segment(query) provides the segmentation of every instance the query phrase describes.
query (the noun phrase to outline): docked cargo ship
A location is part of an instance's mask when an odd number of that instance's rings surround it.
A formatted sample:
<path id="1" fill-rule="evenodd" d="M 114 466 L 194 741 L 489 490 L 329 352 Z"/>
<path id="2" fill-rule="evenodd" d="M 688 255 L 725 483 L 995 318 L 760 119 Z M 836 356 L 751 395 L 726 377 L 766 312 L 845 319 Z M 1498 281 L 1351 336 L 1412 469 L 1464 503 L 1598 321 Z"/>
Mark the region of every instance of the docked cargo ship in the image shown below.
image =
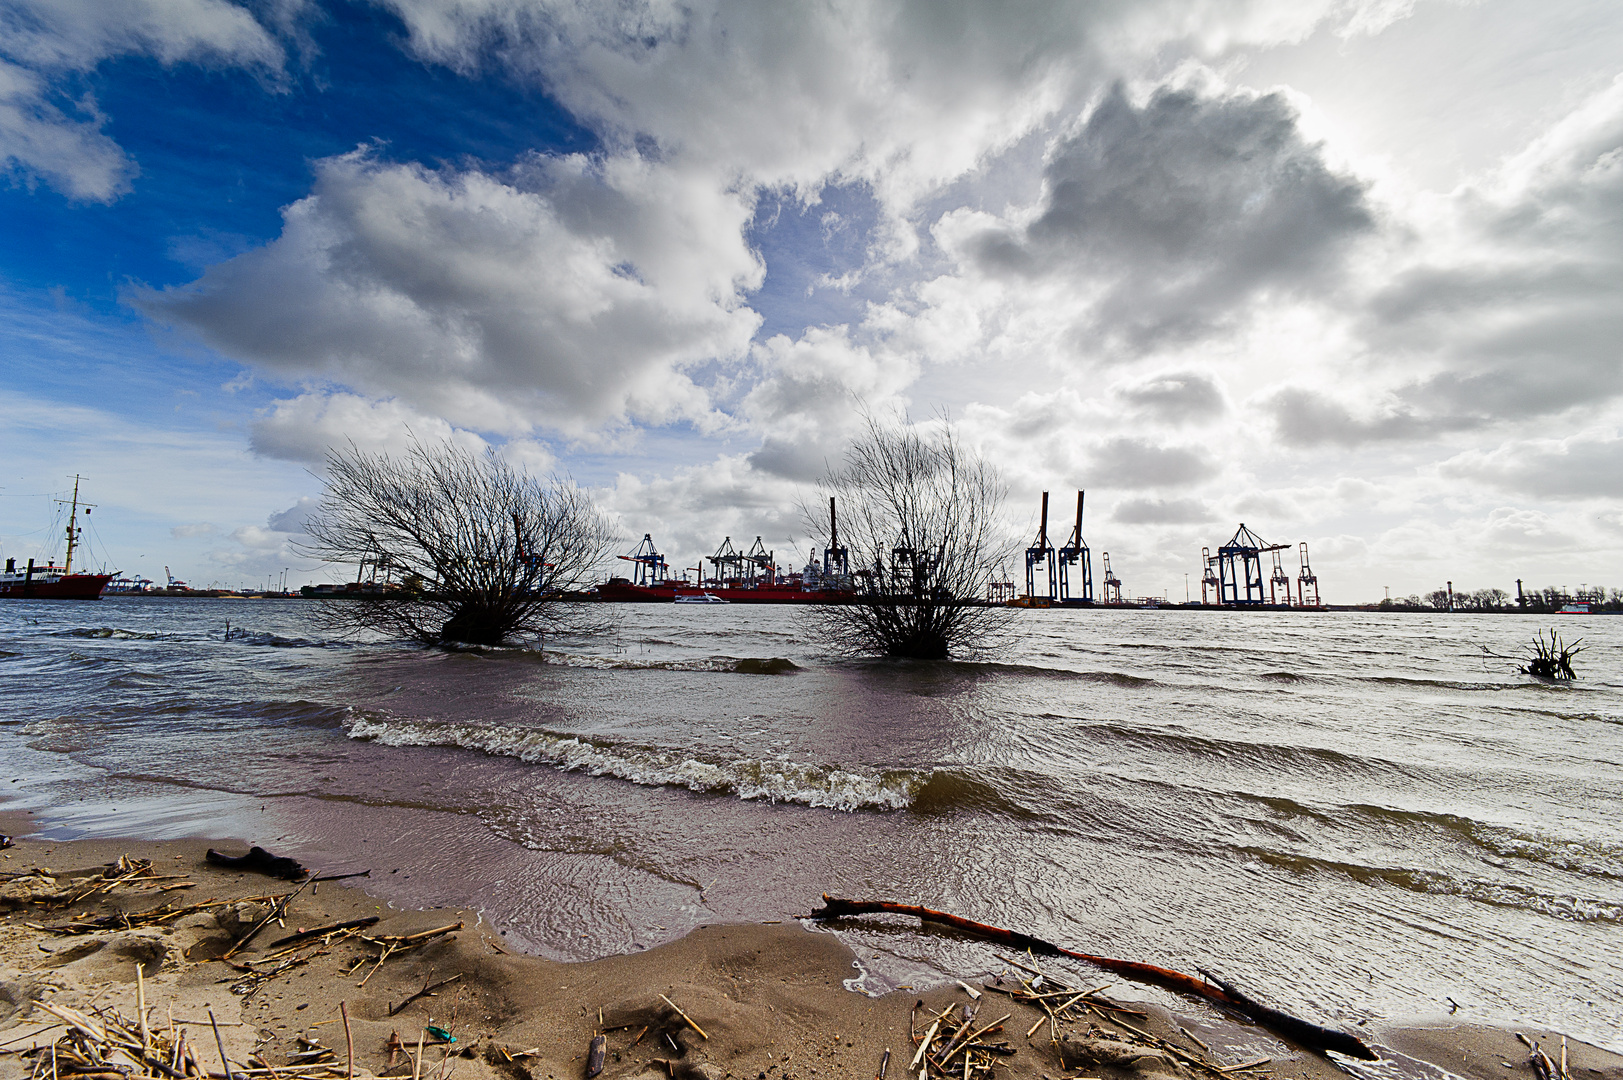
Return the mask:
<path id="1" fill-rule="evenodd" d="M 34 559 L 29 559 L 24 567 L 19 567 L 15 558 L 7 558 L 4 571 L 0 573 L 0 598 L 27 599 L 99 599 L 108 582 L 115 576 L 110 573 L 74 573 L 72 566 L 83 529 L 78 522 L 80 506 L 78 499 L 80 477 L 76 476 L 70 507 L 66 533 L 67 546 L 64 564 L 58 568 L 48 560 L 45 565 L 38 565 Z M 85 504 L 84 513 L 88 515 L 93 506 Z"/>
<path id="2" fill-rule="evenodd" d="M 760 536 L 748 552 L 738 552 L 727 537 L 715 554 L 704 561 L 712 564 L 713 572 L 706 577 L 702 565 L 694 568 L 698 581 L 670 577 L 667 562 L 656 548 L 649 533 L 634 552 L 617 557 L 632 564 L 628 576 L 615 576 L 593 589 L 593 598 L 611 602 L 801 604 L 849 603 L 854 597 L 846 564 L 846 550 L 838 546 L 836 532 L 820 563 L 815 557 L 798 573 L 784 573 L 777 564 L 774 552 L 766 549 Z"/>

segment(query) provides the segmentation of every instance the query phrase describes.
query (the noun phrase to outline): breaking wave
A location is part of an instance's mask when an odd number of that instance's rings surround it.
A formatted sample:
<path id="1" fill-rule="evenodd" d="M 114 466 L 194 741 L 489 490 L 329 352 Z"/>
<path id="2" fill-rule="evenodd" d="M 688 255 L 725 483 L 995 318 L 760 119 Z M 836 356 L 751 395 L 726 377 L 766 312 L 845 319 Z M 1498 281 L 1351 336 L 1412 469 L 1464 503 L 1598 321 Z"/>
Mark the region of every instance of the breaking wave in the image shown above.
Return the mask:
<path id="1" fill-rule="evenodd" d="M 82 627 L 51 631 L 51 636 L 94 639 L 135 640 L 156 640 L 160 635 L 156 632 L 135 631 L 113 627 Z"/>
<path id="2" fill-rule="evenodd" d="M 417 722 L 359 715 L 348 726 L 349 737 L 394 746 L 451 746 L 597 776 L 608 776 L 647 786 L 681 787 L 701 793 L 732 794 L 742 799 L 846 810 L 895 810 L 907 808 L 931 776 L 916 770 L 853 771 L 836 766 L 758 759 L 706 760 L 691 754 L 657 747 L 600 741 L 523 726 Z"/>
<path id="3" fill-rule="evenodd" d="M 274 633 L 241 629 L 233 629 L 230 633 L 230 642 L 254 646 L 281 648 L 349 648 L 354 646 L 353 642 L 342 640 L 314 639 L 303 637 L 285 637 Z"/>

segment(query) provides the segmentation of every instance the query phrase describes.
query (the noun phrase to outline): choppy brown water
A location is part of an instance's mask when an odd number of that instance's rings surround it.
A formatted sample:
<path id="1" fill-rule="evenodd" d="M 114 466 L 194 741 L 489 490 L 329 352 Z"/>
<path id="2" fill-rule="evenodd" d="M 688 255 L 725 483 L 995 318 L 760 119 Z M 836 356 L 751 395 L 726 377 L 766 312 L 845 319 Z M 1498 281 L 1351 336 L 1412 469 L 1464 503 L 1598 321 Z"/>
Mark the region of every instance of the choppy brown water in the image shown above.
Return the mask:
<path id="1" fill-rule="evenodd" d="M 301 603 L 114 599 L 92 604 L 9 603 L 0 608 L 0 787 L 50 835 L 235 835 L 289 851 L 330 871 L 372 867 L 371 889 L 400 903 L 475 906 L 530 950 L 571 958 L 637 949 L 716 920 L 785 918 L 810 909 L 821 891 L 922 902 L 1110 955 L 1224 972 L 1289 1007 L 1338 1021 L 1440 1015 L 1458 1001 L 1456 1018 L 1539 1022 L 1623 1051 L 1623 619 L 1569 618 L 1561 629 L 1589 640 L 1576 686 L 1537 685 L 1480 651 L 1515 652 L 1541 623 L 1524 617 L 1067 611 L 1025 613 L 1022 642 L 1003 664 L 905 664 L 828 660 L 789 608 L 623 606 L 619 635 L 547 653 L 449 654 L 321 639 Z M 874 990 L 986 966 L 986 948 L 898 924 L 841 931 L 862 956 L 861 986 Z M 795 669 L 766 675 L 754 661 L 777 658 Z"/>

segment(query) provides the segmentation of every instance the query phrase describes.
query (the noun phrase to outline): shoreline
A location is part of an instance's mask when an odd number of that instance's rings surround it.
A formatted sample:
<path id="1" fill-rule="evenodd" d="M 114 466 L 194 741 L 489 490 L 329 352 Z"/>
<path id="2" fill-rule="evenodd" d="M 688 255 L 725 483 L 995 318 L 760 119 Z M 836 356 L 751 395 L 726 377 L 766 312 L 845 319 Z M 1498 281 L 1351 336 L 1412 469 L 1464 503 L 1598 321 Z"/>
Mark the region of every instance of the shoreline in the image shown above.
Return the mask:
<path id="1" fill-rule="evenodd" d="M 1148 1053 L 1132 1065 L 1064 1066 L 1042 1012 L 1005 994 L 1019 971 L 951 973 L 940 985 L 872 998 L 846 988 L 858 956 L 834 935 L 806 929 L 790 914 L 766 923 L 713 923 L 644 951 L 573 963 L 522 955 L 475 912 L 454 908 L 397 909 L 365 892 L 367 878 L 313 884 L 291 900 L 283 928 L 273 924 L 231 960 L 256 961 L 285 948 L 270 943 L 299 930 L 376 917 L 358 936 L 308 939 L 278 962 L 301 961 L 266 977 L 279 963 L 233 968 L 216 957 L 270 907 L 241 900 L 295 892 L 297 884 L 204 863 L 205 848 L 245 851 L 247 843 L 219 839 L 39 841 L 23 837 L 0 864 L 0 1080 L 29 1076 L 37 1060 L 17 1052 L 64 1034 L 35 999 L 88 1011 L 111 1008 L 134 1019 L 138 961 L 152 1028 L 184 1027 L 204 1071 L 224 1076 L 206 1014 L 219 1018 L 224 1049 L 239 1079 L 253 1058 L 283 1073 L 302 1036 L 334 1050 L 337 1077 L 349 1071 L 341 1014 L 348 1012 L 355 1074 L 411 1076 L 410 1055 L 386 1051 L 392 1035 L 412 1050 L 428 1023 L 457 1035 L 457 1042 L 425 1050 L 420 1074 L 442 1080 L 563 1080 L 583 1077 L 593 1035 L 606 1037 L 605 1077 L 665 1074 L 671 1080 L 811 1080 L 876 1076 L 889 1049 L 889 1077 L 901 1079 L 915 1050 L 908 1031 L 916 1000 L 922 1017 L 970 1000 L 956 978 L 982 990 L 982 1006 L 1011 1017 L 985 1041 L 1006 1041 L 1013 1053 L 995 1055 L 995 1075 L 1040 1080 L 1076 1075 L 1125 1080 L 1149 1073 L 1258 1080 L 1329 1080 L 1343 1072 L 1327 1058 L 1285 1046 L 1265 1031 L 1195 1004 L 1171 1012 L 1136 998 L 1134 985 L 1117 979 L 1103 998 L 1133 1012 L 1093 1011 L 1088 1019 L 1055 1025 L 1053 1033 L 1136 1041 Z M 1381 1049 L 1383 1062 L 1345 1070 L 1368 1077 L 1453 1075 L 1481 1080 L 1538 1080 L 1526 1049 L 1510 1029 L 1417 1022 L 1356 1029 Z M 65 926 L 73 915 L 143 912 L 161 904 L 195 906 L 214 899 L 224 903 L 161 924 L 63 936 L 29 926 Z M 1571 1080 L 1623 1080 L 1623 1056 L 1568 1039 Z M 152 862 L 148 872 L 76 904 L 59 904 L 111 879 L 100 876 L 123 855 Z M 1132 1031 L 1135 1027 L 1222 1069 L 1268 1057 L 1268 1063 L 1223 1074 L 1168 1057 Z M 388 942 L 461 923 L 462 929 L 398 946 L 379 964 Z M 1522 1028 L 1559 1061 L 1560 1034 Z M 25 832 L 28 816 L 0 813 L 0 831 Z M 435 996 L 406 999 L 444 979 Z M 921 932 L 904 919 L 897 932 Z"/>

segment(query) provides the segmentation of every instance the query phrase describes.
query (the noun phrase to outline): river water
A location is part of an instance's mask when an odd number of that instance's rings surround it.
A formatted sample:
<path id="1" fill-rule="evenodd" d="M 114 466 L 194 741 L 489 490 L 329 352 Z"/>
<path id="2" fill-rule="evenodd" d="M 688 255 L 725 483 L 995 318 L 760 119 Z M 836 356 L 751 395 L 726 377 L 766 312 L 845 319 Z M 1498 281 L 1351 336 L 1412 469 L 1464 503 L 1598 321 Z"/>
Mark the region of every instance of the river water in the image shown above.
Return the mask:
<path id="1" fill-rule="evenodd" d="M 371 868 L 367 889 L 398 904 L 476 907 L 522 949 L 572 959 L 647 948 L 710 921 L 787 919 L 813 908 L 820 892 L 922 903 L 1106 955 L 1221 973 L 1280 1005 L 1335 1023 L 1440 1017 L 1541 1024 L 1623 1051 L 1623 618 L 1562 617 L 1562 633 L 1586 638 L 1576 685 L 1540 685 L 1483 653 L 1517 653 L 1544 621 L 1516 616 L 1078 610 L 1021 612 L 1015 648 L 1001 663 L 902 663 L 830 659 L 793 607 L 617 605 L 615 633 L 534 652 L 448 653 L 324 638 L 306 602 L 116 598 L 93 603 L 0 604 L 0 795 L 7 809 L 30 809 L 46 837 L 234 835 L 334 872 Z M 858 951 L 857 987 L 874 991 L 987 969 L 991 949 L 883 919 L 839 932 Z"/>

